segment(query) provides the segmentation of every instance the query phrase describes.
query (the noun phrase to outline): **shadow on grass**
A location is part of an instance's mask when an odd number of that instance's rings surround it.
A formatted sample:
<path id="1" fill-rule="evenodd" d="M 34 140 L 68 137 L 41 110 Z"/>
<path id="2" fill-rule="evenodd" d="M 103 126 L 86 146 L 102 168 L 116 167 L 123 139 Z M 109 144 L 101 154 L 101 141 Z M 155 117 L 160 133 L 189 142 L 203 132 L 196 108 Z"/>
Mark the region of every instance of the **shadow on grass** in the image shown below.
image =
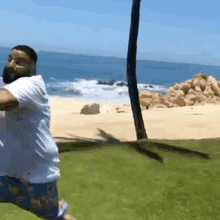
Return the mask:
<path id="1" fill-rule="evenodd" d="M 156 149 L 163 152 L 166 151 L 174 152 L 183 156 L 192 156 L 197 157 L 202 159 L 211 160 L 208 154 L 201 152 L 169 144 L 163 143 L 163 140 L 155 140 L 143 139 L 135 141 L 126 142 L 122 142 L 118 139 L 98 128 L 99 132 L 98 137 L 99 135 L 100 139 L 96 139 L 84 138 L 71 135 L 74 138 L 53 137 L 58 140 L 56 143 L 59 149 L 59 153 L 63 152 L 74 151 L 80 151 L 91 150 L 95 149 L 102 148 L 109 145 L 114 146 L 127 146 L 143 155 L 147 156 L 152 159 L 156 160 L 161 163 L 164 163 L 162 156 L 155 152 L 152 152 Z M 172 142 L 180 142 L 180 140 L 172 140 Z"/>

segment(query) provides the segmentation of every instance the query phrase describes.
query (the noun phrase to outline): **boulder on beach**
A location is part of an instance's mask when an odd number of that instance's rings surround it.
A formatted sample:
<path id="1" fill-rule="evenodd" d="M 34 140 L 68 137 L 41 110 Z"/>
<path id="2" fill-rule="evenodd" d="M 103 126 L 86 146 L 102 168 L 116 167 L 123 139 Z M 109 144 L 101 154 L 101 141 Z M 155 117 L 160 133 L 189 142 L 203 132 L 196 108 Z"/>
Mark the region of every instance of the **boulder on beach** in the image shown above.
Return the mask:
<path id="1" fill-rule="evenodd" d="M 188 106 L 196 106 L 200 105 L 202 106 L 206 104 L 216 104 L 216 105 L 220 104 L 220 81 L 218 82 L 213 76 L 209 76 L 206 74 L 202 74 L 200 73 L 193 76 L 193 79 L 188 80 L 182 83 L 177 83 L 173 86 L 169 88 L 166 95 L 164 97 L 162 94 L 149 91 L 150 90 L 143 90 L 139 95 L 140 105 L 146 107 L 146 109 L 163 108 L 168 108 Z"/>
<path id="2" fill-rule="evenodd" d="M 90 104 L 86 104 L 81 110 L 80 114 L 96 114 L 100 113 L 100 105 L 97 103 L 88 103 Z"/>

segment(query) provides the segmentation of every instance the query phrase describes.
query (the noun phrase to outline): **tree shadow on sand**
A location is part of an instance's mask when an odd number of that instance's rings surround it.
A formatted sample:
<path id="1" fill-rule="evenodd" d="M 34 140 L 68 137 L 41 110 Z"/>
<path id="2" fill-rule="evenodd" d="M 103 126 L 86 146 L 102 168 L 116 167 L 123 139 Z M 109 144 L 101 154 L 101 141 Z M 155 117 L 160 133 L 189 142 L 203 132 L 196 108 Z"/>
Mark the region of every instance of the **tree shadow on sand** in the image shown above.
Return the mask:
<path id="1" fill-rule="evenodd" d="M 98 128 L 99 132 L 98 137 L 93 139 L 91 138 L 84 138 L 71 135 L 74 138 L 54 137 L 59 150 L 59 153 L 63 152 L 76 151 L 81 151 L 99 149 L 104 147 L 108 145 L 115 146 L 126 146 L 138 152 L 139 153 L 157 161 L 164 164 L 163 158 L 156 152 L 152 151 L 170 152 L 168 151 L 173 152 L 178 154 L 182 156 L 192 157 L 196 157 L 207 160 L 211 160 L 208 154 L 201 152 L 185 148 L 179 146 L 175 146 L 170 144 L 162 143 L 162 140 L 155 140 L 145 139 L 134 141 L 124 141 L 122 142 L 118 139 L 102 130 Z M 176 141 L 171 141 L 174 142 Z"/>

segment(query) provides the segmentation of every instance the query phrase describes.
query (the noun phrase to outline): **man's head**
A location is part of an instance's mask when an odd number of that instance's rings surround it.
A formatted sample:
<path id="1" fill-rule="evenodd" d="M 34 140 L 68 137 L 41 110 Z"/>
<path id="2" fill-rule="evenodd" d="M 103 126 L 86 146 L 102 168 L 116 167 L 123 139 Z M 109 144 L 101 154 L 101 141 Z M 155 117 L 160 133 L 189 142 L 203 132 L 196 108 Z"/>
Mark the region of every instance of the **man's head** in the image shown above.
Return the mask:
<path id="1" fill-rule="evenodd" d="M 9 54 L 8 59 L 2 74 L 3 80 L 4 83 L 8 84 L 22 77 L 27 77 L 31 76 L 36 75 L 36 65 L 38 57 L 36 53 L 31 47 L 24 45 L 19 45 L 12 48 Z"/>

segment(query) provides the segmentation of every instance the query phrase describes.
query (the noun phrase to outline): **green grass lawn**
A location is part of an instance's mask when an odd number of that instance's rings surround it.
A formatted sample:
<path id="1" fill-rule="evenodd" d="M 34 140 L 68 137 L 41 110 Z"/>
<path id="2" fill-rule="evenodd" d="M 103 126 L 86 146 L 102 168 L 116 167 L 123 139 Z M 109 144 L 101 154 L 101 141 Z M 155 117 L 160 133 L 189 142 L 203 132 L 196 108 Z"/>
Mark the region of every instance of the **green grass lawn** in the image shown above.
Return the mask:
<path id="1" fill-rule="evenodd" d="M 60 153 L 60 161 L 61 178 L 58 183 L 59 196 L 63 197 L 69 204 L 69 213 L 73 215 L 79 220 L 198 220 L 220 220 L 220 169 L 219 165 L 220 159 L 220 140 L 204 140 L 202 141 L 186 141 L 178 142 L 164 141 L 162 142 L 181 147 L 208 154 L 211 159 L 210 161 L 194 155 L 182 155 L 174 151 L 166 151 L 153 146 L 149 149 L 163 158 L 163 163 L 149 157 L 129 147 L 125 144 L 108 146 L 104 146 L 98 149 L 66 152 Z M 0 204 L 0 220 L 35 220 L 39 219 L 32 214 L 19 208 L 12 204 Z"/>

